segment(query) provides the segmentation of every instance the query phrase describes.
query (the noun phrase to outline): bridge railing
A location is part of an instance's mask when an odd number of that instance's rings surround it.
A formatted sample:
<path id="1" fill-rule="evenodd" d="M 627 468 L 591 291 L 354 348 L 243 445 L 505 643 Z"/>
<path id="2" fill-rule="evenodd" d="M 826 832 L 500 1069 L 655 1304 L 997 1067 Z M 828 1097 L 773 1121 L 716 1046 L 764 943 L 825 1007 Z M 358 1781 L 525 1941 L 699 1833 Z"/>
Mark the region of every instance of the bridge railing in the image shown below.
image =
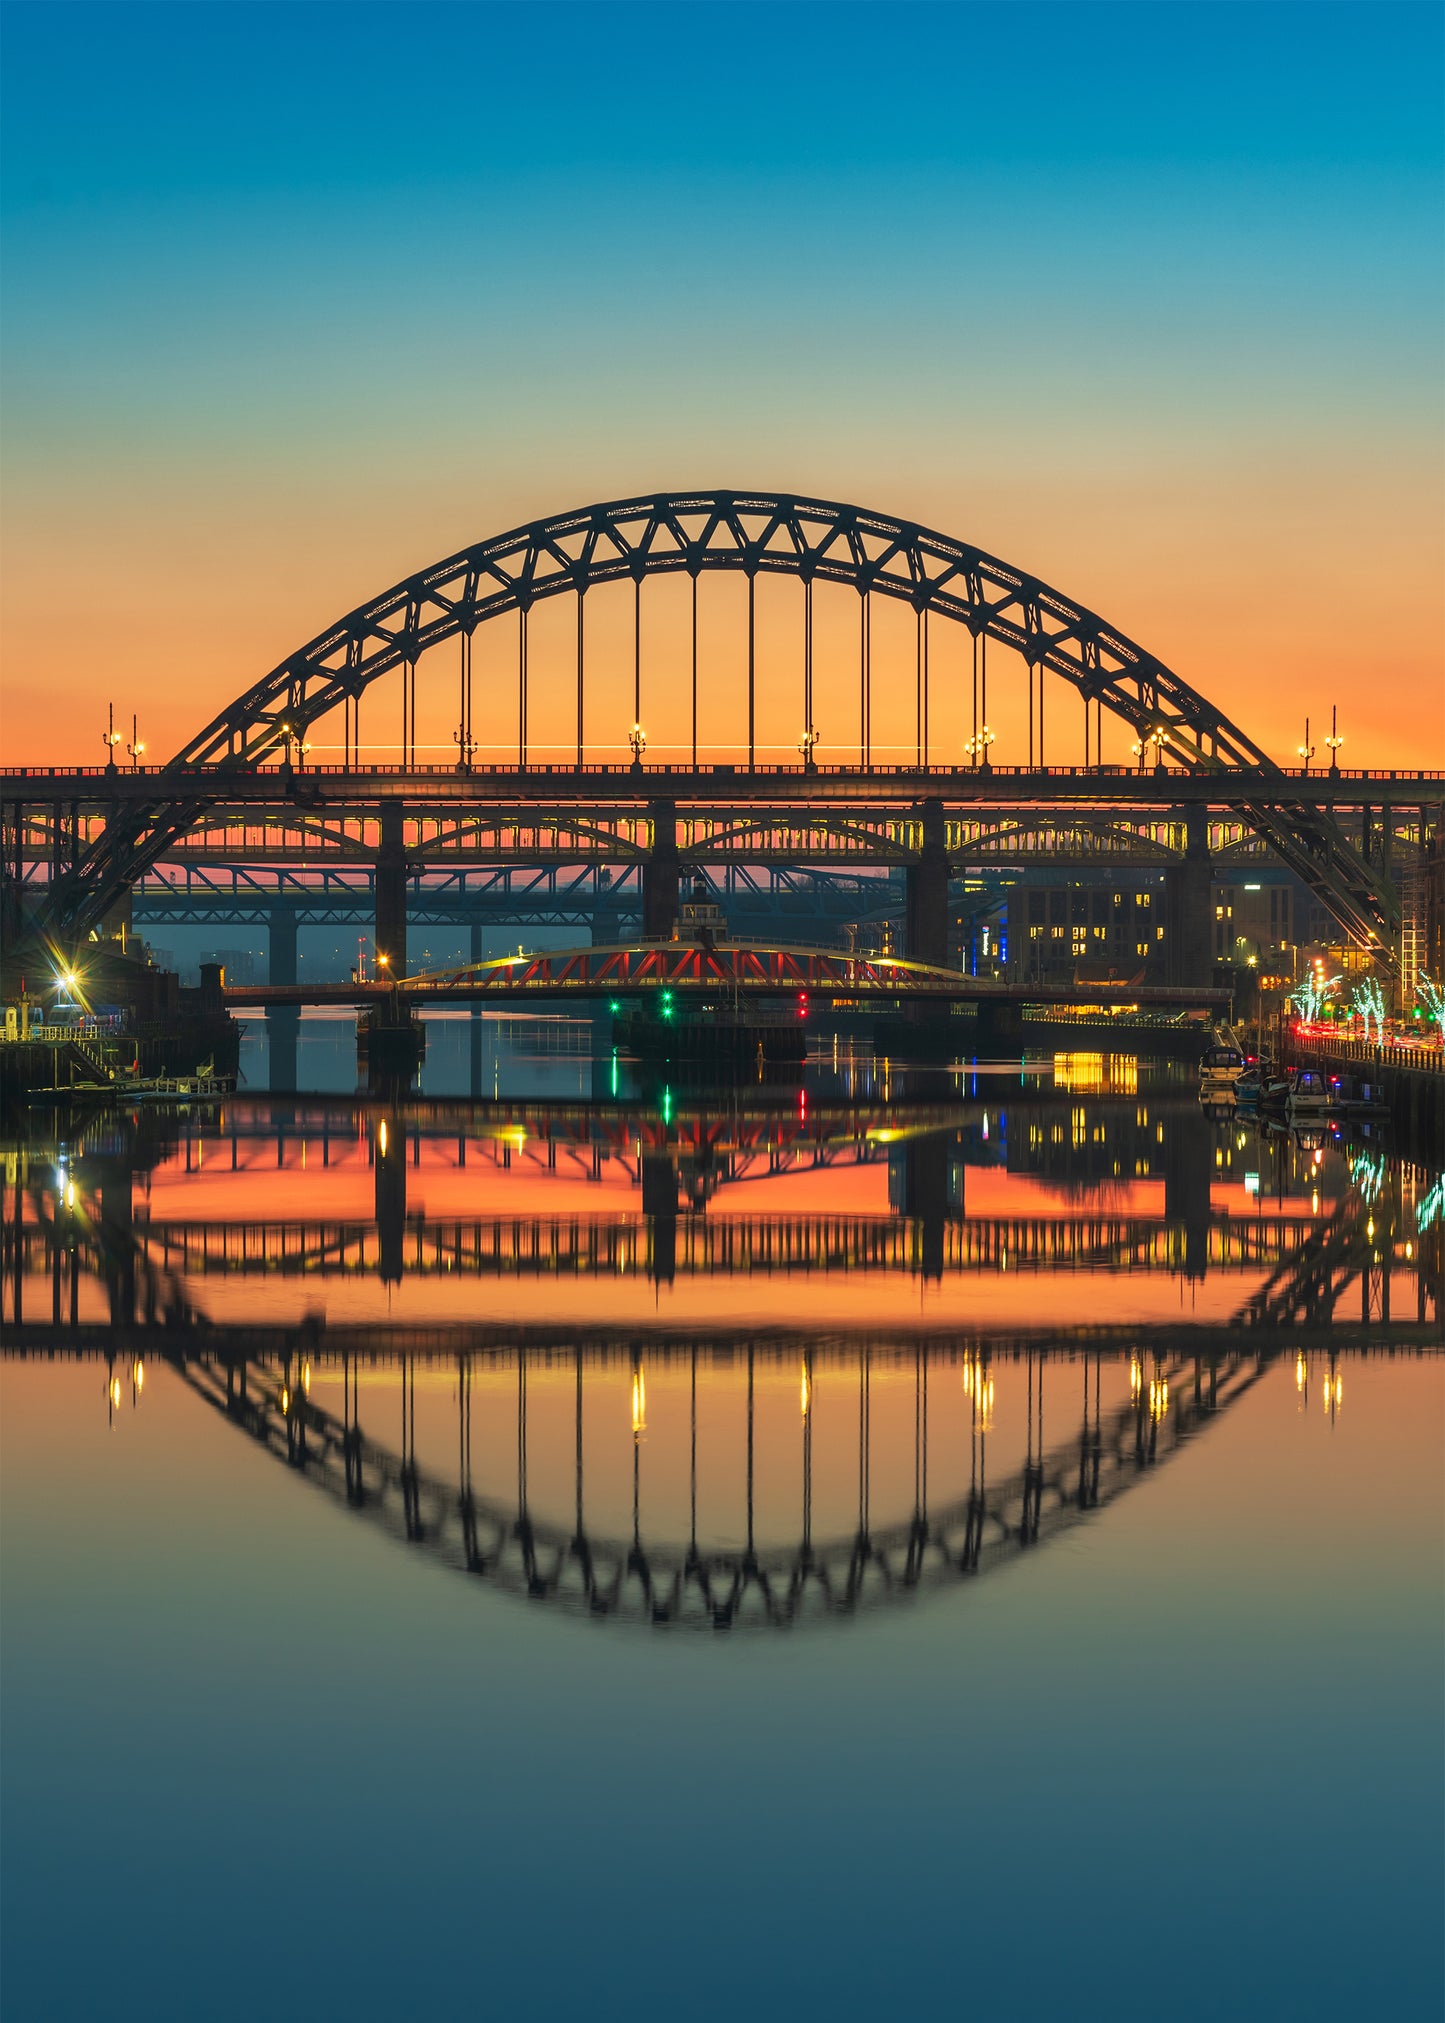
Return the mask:
<path id="1" fill-rule="evenodd" d="M 1293 1054 L 1396 1070 L 1413 1070 L 1445 1076 L 1445 1050 L 1433 1042 L 1394 1037 L 1381 1043 L 1350 1036 L 1326 1036 L 1310 1032 L 1294 1034 L 1290 1047 Z"/>
<path id="2" fill-rule="evenodd" d="M 614 763 L 517 763 L 490 759 L 470 775 L 484 782 L 498 776 L 525 778 L 544 776 L 573 778 L 666 777 L 681 773 L 708 777 L 857 778 L 977 775 L 981 778 L 1117 778 L 1196 777 L 1183 769 L 1112 765 L 973 765 L 969 763 L 820 764 L 810 768 L 798 762 L 711 761 L 703 764 L 645 765 L 639 768 L 624 759 Z M 115 781 L 166 777 L 241 782 L 252 777 L 305 778 L 313 776 L 466 777 L 454 763 L 408 764 L 369 762 L 364 764 L 248 765 L 243 772 L 210 766 L 111 768 L 99 765 L 0 768 L 0 781 L 94 779 Z M 1445 783 L 1445 769 L 1279 769 L 1276 777 L 1317 783 Z M 1214 776 L 1223 785 L 1249 769 L 1233 769 Z"/>

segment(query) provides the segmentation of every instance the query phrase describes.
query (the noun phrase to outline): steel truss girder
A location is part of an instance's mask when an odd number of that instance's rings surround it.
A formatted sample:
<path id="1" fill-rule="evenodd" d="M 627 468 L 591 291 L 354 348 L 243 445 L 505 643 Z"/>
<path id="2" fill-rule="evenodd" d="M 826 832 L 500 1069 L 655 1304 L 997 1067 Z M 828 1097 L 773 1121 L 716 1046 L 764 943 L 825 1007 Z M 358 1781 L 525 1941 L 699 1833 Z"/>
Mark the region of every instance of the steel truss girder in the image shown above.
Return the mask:
<path id="1" fill-rule="evenodd" d="M 1127 724 L 1142 742 L 1156 738 L 1188 772 L 1222 775 L 1253 770 L 1280 782 L 1279 806 L 1241 797 L 1236 811 L 1306 882 L 1351 936 L 1387 956 L 1399 909 L 1391 883 L 1358 856 L 1329 812 L 1284 804 L 1285 776 L 1248 736 L 1168 667 L 1087 608 L 969 543 L 863 508 L 804 497 L 727 490 L 657 494 L 594 505 L 536 522 L 464 549 L 404 579 L 311 640 L 231 703 L 172 762 L 172 767 L 215 766 L 219 786 L 302 737 L 319 718 L 356 701 L 374 680 L 454 636 L 469 640 L 477 625 L 556 595 L 650 575 L 728 570 L 748 575 L 780 573 L 893 597 L 1017 651 L 1030 670 L 1048 671 Z M 53 880 L 39 926 L 49 936 L 80 933 L 103 917 L 141 870 L 195 822 L 205 803 L 168 804 L 164 791 L 167 768 L 157 775 L 157 798 L 112 823 L 75 865 Z"/>
<path id="2" fill-rule="evenodd" d="M 417 868 L 441 869 L 455 864 L 568 868 L 583 864 L 638 865 L 652 852 L 652 824 L 643 816 L 603 816 L 584 822 L 565 811 L 497 811 L 459 817 L 409 814 L 408 859 Z M 944 849 L 958 869 L 991 862 L 1164 866 L 1184 859 L 1187 825 L 1176 815 L 1068 813 L 1002 809 L 947 816 Z M 921 847 L 921 822 L 909 817 L 809 814 L 748 810 L 707 810 L 680 816 L 676 825 L 680 850 L 690 861 L 777 866 L 839 855 L 883 867 L 914 862 Z M 167 850 L 162 862 L 243 870 L 260 865 L 373 865 L 381 849 L 376 816 L 326 820 L 288 811 L 214 811 Z M 1265 858 L 1271 850 L 1242 820 L 1215 817 L 1207 823 L 1207 849 L 1216 866 Z M 39 808 L 27 813 L 21 845 L 29 881 L 55 863 L 50 817 Z M 1391 824 L 1391 842 L 1400 853 L 1418 845 L 1419 820 L 1400 819 Z"/>

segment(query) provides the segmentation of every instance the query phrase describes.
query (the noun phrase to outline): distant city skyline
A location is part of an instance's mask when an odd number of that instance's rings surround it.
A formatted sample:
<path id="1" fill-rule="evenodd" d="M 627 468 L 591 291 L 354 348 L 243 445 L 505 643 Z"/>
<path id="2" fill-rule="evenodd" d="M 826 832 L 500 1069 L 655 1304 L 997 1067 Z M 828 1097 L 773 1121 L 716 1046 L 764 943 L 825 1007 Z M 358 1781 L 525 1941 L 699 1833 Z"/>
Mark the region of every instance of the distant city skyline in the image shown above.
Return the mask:
<path id="1" fill-rule="evenodd" d="M 160 761 L 294 648 L 398 578 L 472 541 L 569 506 L 691 484 L 809 493 L 894 513 L 975 543 L 1095 609 L 1186 678 L 1286 764 L 1339 704 L 1346 765 L 1445 765 L 1445 481 L 1442 477 L 1442 17 L 1435 7 L 743 7 L 504 10 L 452 7 L 9 7 L 3 85 L 3 745 L 8 763 L 99 763 L 108 701 Z M 842 637 L 817 670 L 825 758 L 846 758 L 856 677 Z M 768 736 L 793 737 L 791 703 Z"/>

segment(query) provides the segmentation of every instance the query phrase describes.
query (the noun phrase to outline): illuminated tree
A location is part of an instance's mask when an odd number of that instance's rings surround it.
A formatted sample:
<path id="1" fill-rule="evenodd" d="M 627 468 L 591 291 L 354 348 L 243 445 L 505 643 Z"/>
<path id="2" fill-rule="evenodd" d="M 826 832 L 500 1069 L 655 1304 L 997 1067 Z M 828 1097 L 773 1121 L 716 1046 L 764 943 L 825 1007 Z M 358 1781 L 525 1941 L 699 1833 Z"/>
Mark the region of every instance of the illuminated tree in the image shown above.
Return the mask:
<path id="1" fill-rule="evenodd" d="M 1445 1043 L 1445 989 L 1422 972 L 1417 981 L 1417 993 L 1425 1008 L 1427 1015 L 1433 1023 L 1441 1040 Z"/>
<path id="2" fill-rule="evenodd" d="M 1327 1002 L 1342 979 L 1339 975 L 1324 980 L 1318 971 L 1312 971 L 1306 977 L 1299 989 L 1290 995 L 1288 1002 L 1296 1008 L 1305 1023 L 1315 1023 L 1319 1018 Z"/>
<path id="3" fill-rule="evenodd" d="M 1383 1043 L 1384 1033 L 1385 1003 L 1383 991 L 1378 980 L 1368 976 L 1355 988 L 1350 1001 L 1351 1014 L 1363 1021 L 1365 1040 L 1370 1041 L 1372 1021 L 1377 1042 Z"/>

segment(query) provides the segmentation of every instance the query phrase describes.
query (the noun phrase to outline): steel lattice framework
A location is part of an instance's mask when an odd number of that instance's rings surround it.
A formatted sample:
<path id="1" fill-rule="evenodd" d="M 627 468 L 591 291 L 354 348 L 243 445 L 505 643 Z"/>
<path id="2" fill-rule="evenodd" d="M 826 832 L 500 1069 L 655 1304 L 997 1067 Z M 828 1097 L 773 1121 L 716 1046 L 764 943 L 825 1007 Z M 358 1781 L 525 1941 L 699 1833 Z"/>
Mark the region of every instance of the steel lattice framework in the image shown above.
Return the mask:
<path id="1" fill-rule="evenodd" d="M 732 491 L 662 493 L 583 507 L 472 545 L 406 578 L 320 633 L 233 701 L 155 776 L 155 799 L 124 809 L 51 886 L 37 925 L 57 939 L 94 926 L 142 871 L 222 799 L 235 799 L 238 776 L 285 752 L 320 719 L 338 709 L 354 713 L 362 695 L 377 678 L 400 667 L 413 692 L 416 662 L 427 650 L 460 637 L 467 666 L 475 628 L 506 613 L 521 613 L 524 666 L 526 613 L 542 599 L 572 593 L 581 601 L 594 586 L 670 573 L 741 572 L 750 579 L 777 573 L 827 583 L 903 600 L 915 610 L 922 635 L 930 616 L 963 625 L 985 657 L 990 639 L 1021 656 L 1031 685 L 1050 673 L 1129 726 L 1143 746 L 1188 773 L 1218 776 L 1226 804 L 1308 884 L 1353 938 L 1386 954 L 1399 909 L 1389 882 L 1354 850 L 1331 814 L 1291 797 L 1289 779 L 1243 731 L 1165 665 L 1086 607 L 969 543 L 873 511 L 804 497 Z"/>
<path id="2" fill-rule="evenodd" d="M 698 1001 L 734 996 L 749 999 L 818 993 L 855 1004 L 930 999 L 940 1002 L 1014 1002 L 1025 996 L 1031 1004 L 1069 1001 L 1078 995 L 1075 985 L 1018 985 L 902 958 L 841 952 L 825 948 L 732 942 L 710 946 L 678 941 L 600 945 L 503 957 L 422 973 L 399 982 L 290 985 L 239 985 L 225 989 L 225 1002 L 232 1007 L 300 1004 L 386 1007 L 391 1014 L 439 1003 L 534 997 L 545 1000 L 613 994 L 661 1000 L 674 993 Z M 1121 984 L 1088 985 L 1089 994 L 1139 1005 L 1179 1009 L 1228 1005 L 1227 989 L 1208 987 Z"/>

